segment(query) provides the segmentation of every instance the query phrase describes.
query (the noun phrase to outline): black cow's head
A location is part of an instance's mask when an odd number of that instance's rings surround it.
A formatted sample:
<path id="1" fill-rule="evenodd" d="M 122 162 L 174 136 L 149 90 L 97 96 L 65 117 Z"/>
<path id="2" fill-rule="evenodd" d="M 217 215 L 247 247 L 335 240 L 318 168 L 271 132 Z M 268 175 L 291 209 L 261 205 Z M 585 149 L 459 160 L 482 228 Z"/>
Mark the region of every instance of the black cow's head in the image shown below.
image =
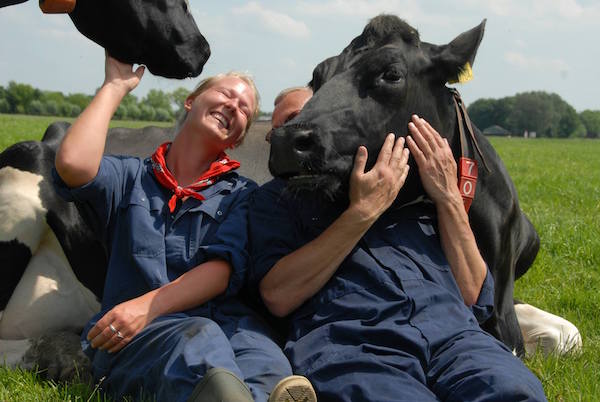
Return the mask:
<path id="1" fill-rule="evenodd" d="M 453 135 L 455 125 L 452 99 L 445 83 L 456 78 L 468 64 L 470 69 L 483 34 L 485 21 L 475 28 L 460 35 L 447 45 L 439 46 L 420 41 L 417 30 L 395 16 L 381 15 L 371 20 L 360 36 L 356 37 L 340 55 L 327 59 L 315 68 L 311 85 L 316 93 L 297 117 L 272 133 L 269 167 L 274 176 L 289 178 L 289 185 L 292 190 L 317 189 L 333 197 L 343 194 L 358 145 L 365 145 L 369 151 L 368 169 L 372 166 L 388 132 L 405 136 L 410 116 L 415 113 L 425 118 L 446 137 Z M 422 188 L 413 168 L 401 194 L 409 200 Z"/>

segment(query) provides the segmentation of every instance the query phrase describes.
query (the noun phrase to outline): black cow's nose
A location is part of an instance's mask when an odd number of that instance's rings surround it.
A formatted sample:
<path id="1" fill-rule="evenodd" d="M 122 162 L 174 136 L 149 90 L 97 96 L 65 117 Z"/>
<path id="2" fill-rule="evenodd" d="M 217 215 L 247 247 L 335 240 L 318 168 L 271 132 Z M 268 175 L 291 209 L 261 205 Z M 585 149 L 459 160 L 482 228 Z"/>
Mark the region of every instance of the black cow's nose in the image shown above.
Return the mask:
<path id="1" fill-rule="evenodd" d="M 317 145 L 317 141 L 315 133 L 311 130 L 303 129 L 293 132 L 291 140 L 292 145 L 294 152 L 305 155 L 312 153 L 316 149 Z"/>

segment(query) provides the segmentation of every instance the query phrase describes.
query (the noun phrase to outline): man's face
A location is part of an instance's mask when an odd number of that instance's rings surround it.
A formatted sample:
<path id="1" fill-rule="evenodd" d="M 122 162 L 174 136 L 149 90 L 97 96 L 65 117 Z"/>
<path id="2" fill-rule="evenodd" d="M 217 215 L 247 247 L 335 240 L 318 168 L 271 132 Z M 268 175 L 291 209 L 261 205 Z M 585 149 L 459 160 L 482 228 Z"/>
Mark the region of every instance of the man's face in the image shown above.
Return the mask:
<path id="1" fill-rule="evenodd" d="M 272 128 L 278 128 L 297 115 L 302 109 L 305 104 L 312 96 L 312 92 L 308 89 L 300 89 L 289 93 L 275 106 L 272 116 Z"/>

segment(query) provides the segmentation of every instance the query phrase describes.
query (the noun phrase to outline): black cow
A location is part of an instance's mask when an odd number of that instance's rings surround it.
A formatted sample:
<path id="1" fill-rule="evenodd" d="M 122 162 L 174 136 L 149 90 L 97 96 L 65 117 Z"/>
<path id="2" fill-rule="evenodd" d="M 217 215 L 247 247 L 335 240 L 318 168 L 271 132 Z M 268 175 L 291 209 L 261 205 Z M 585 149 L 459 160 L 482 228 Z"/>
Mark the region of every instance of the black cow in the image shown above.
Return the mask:
<path id="1" fill-rule="evenodd" d="M 188 0 L 98 0 L 40 0 L 40 8 L 53 10 L 68 6 L 75 7 L 69 10 L 69 15 L 77 29 L 84 35 L 106 49 L 114 57 L 123 62 L 130 64 L 145 64 L 149 71 L 156 75 L 179 79 L 198 76 L 210 55 L 209 45 L 198 29 L 190 10 Z M 6 6 L 24 2 L 27 0 L 0 0 L 0 8 Z"/>
<path id="2" fill-rule="evenodd" d="M 386 134 L 392 132 L 404 136 L 411 114 L 417 114 L 430 122 L 449 142 L 457 159 L 461 156 L 457 110 L 454 103 L 454 92 L 444 84 L 455 79 L 465 70 L 469 71 L 483 35 L 485 22 L 462 34 L 446 45 L 439 46 L 421 41 L 416 30 L 395 16 L 382 15 L 373 19 L 340 55 L 327 59 L 315 68 L 311 85 L 316 93 L 296 118 L 272 134 L 269 166 L 273 175 L 290 178 L 289 187 L 295 191 L 307 189 L 314 193 L 315 186 L 333 198 L 344 196 L 356 148 L 363 143 L 370 150 L 368 167 L 372 166 Z M 520 355 L 524 354 L 523 339 L 515 311 L 513 297 L 514 280 L 524 274 L 534 261 L 539 248 L 539 238 L 533 226 L 520 208 L 515 187 L 502 161 L 486 138 L 474 126 L 474 137 L 482 154 L 476 152 L 475 143 L 470 140 L 466 156 L 477 160 L 480 168 L 475 197 L 469 212 L 470 222 L 480 250 L 495 279 L 496 286 L 494 314 L 483 327 Z M 408 203 L 425 195 L 414 165 L 408 178 L 396 201 L 397 206 Z"/>

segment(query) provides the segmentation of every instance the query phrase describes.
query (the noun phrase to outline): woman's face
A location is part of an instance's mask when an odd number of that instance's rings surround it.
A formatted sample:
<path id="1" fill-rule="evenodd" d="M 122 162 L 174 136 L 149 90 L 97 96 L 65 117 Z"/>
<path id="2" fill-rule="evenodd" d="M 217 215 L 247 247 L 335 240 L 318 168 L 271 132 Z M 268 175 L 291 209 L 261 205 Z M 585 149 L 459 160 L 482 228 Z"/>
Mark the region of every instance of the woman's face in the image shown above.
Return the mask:
<path id="1" fill-rule="evenodd" d="M 194 98 L 188 97 L 183 105 L 188 112 L 187 121 L 199 132 L 203 135 L 208 135 L 208 139 L 219 144 L 224 149 L 237 145 L 238 141 L 246 129 L 247 123 L 256 109 L 254 92 L 246 82 L 237 77 L 228 76 L 217 80 L 209 87 Z"/>

